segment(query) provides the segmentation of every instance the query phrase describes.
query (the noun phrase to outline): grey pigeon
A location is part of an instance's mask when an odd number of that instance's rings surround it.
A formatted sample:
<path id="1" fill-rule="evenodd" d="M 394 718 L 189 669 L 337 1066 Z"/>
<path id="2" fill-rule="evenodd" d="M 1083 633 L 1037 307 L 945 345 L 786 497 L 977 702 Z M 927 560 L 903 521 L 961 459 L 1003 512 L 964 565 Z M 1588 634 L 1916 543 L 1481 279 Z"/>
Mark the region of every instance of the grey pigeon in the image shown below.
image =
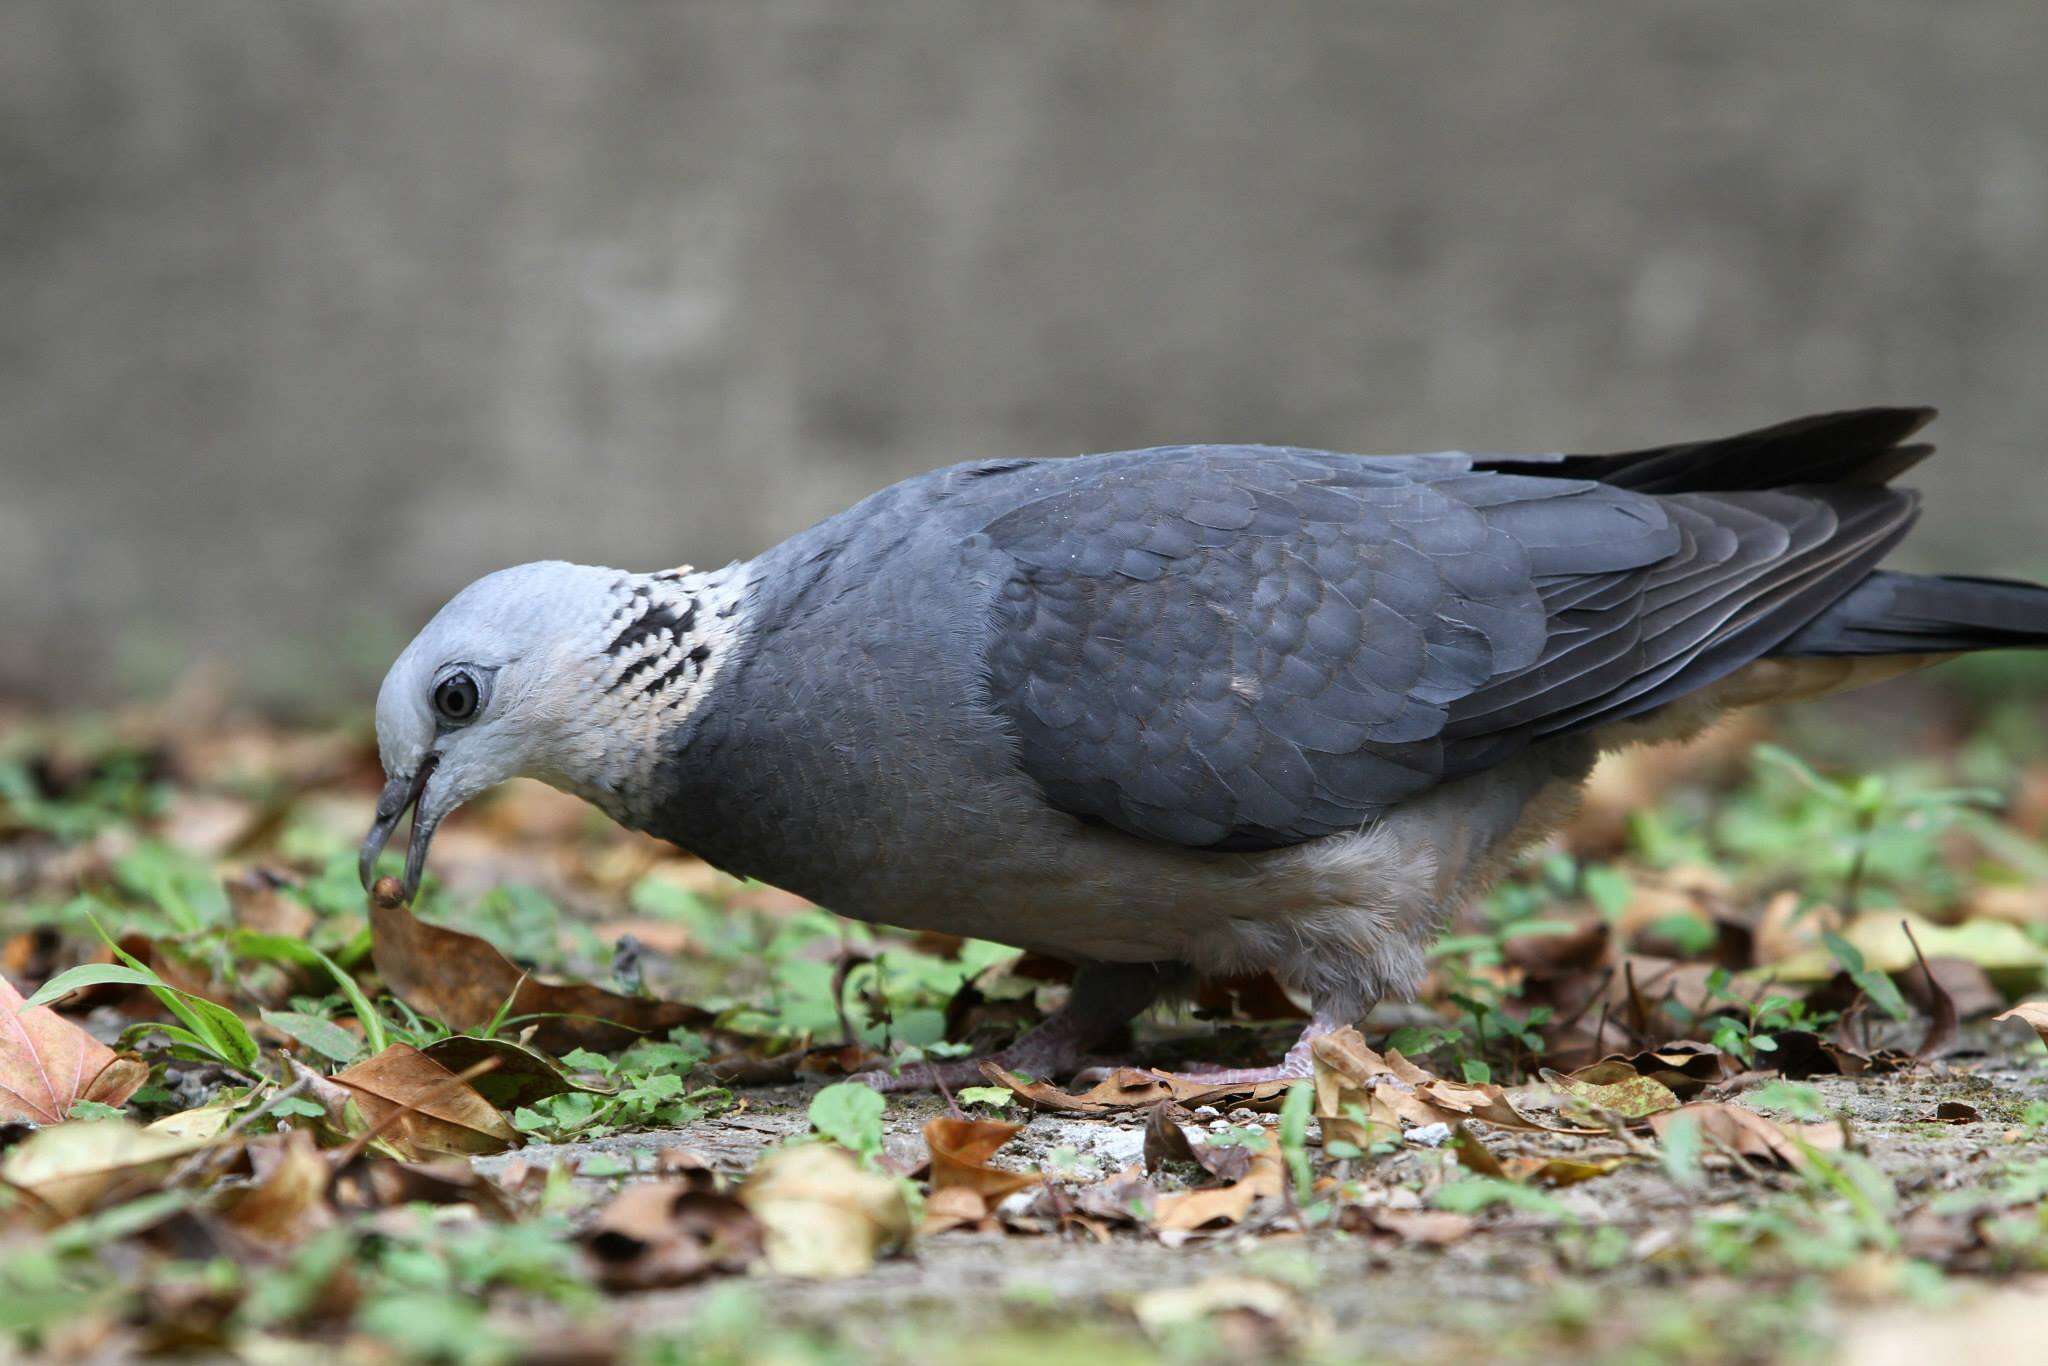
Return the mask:
<path id="1" fill-rule="evenodd" d="M 1728 708 L 1839 691 L 1970 650 L 2048 644 L 2048 587 L 1877 569 L 1916 518 L 1917 496 L 1887 484 L 1932 451 L 1906 441 L 1933 416 L 1928 409 L 1874 409 L 1810 417 L 1730 438 L 1610 455 L 1349 455 L 1289 447 L 1212 445 L 955 465 L 896 484 L 745 563 L 647 573 L 542 561 L 496 572 L 463 589 L 415 638 L 384 679 L 375 714 L 387 784 L 361 855 L 365 884 L 403 812 L 415 806 L 403 885 L 413 893 L 435 828 L 454 807 L 515 774 L 542 779 L 735 874 L 765 880 L 859 919 L 1001 941 L 1073 962 L 1071 1002 L 999 1059 L 1050 1076 L 1188 977 L 1269 970 L 1312 1003 L 1313 1021 L 1280 1067 L 1219 1077 L 1303 1076 L 1310 1040 L 1419 985 L 1428 946 L 1457 906 L 1562 817 L 1601 751 L 1691 733 Z"/>

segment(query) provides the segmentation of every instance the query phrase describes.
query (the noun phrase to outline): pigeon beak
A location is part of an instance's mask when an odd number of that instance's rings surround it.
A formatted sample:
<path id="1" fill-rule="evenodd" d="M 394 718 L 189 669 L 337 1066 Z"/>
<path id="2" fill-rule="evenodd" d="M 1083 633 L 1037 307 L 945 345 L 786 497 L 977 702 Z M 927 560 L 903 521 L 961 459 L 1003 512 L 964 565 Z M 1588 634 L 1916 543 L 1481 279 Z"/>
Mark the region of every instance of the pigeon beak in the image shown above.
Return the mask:
<path id="1" fill-rule="evenodd" d="M 374 821 L 361 847 L 359 855 L 359 879 L 367 891 L 374 881 L 376 863 L 406 812 L 418 804 L 439 758 L 437 753 L 429 751 L 413 774 L 394 777 L 388 781 L 377 802 Z M 422 877 L 428 845 L 433 835 L 433 823 L 424 824 L 416 811 L 408 839 L 406 867 L 403 882 L 403 900 L 410 902 Z"/>

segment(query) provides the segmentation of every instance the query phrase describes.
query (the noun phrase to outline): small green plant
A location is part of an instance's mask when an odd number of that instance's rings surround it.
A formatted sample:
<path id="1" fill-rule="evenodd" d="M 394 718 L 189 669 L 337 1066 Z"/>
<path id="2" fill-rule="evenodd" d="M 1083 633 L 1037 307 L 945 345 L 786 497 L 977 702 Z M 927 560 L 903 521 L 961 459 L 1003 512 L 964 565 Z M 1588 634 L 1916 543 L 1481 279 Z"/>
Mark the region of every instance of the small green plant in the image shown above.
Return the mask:
<path id="1" fill-rule="evenodd" d="M 814 1131 L 870 1162 L 881 1156 L 883 1135 L 882 1119 L 886 1109 L 885 1098 L 866 1084 L 855 1082 L 841 1082 L 822 1088 L 812 1099 L 808 1109 L 808 1119 Z"/>
<path id="2" fill-rule="evenodd" d="M 576 1072 L 594 1073 L 614 1089 L 610 1095 L 572 1089 L 515 1109 L 510 1117 L 515 1129 L 548 1142 L 595 1138 L 630 1129 L 682 1126 L 731 1107 L 731 1092 L 716 1086 L 690 1088 L 686 1075 L 704 1055 L 702 1043 L 686 1036 L 687 1041 L 639 1042 L 617 1060 L 587 1050 L 575 1049 L 560 1058 L 561 1065 Z"/>

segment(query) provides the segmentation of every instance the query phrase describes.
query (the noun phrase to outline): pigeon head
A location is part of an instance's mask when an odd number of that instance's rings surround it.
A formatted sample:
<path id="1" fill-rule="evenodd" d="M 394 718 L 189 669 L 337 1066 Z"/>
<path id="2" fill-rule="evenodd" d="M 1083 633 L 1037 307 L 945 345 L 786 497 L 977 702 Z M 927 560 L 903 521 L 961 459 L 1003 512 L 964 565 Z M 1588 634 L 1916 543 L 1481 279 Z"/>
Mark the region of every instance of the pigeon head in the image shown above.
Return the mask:
<path id="1" fill-rule="evenodd" d="M 623 627 L 658 597 L 688 592 L 688 575 L 647 576 L 561 562 L 540 562 L 505 569 L 475 581 L 446 604 L 399 656 L 382 682 L 375 711 L 380 755 L 387 779 L 358 863 L 365 887 L 371 884 L 377 859 L 409 807 L 413 812 L 403 884 L 408 900 L 417 889 L 433 834 L 443 819 L 463 803 L 512 776 L 531 776 L 600 800 L 617 779 L 612 752 L 625 748 L 620 701 L 604 692 L 607 672 L 616 673 L 631 652 L 615 648 Z"/>

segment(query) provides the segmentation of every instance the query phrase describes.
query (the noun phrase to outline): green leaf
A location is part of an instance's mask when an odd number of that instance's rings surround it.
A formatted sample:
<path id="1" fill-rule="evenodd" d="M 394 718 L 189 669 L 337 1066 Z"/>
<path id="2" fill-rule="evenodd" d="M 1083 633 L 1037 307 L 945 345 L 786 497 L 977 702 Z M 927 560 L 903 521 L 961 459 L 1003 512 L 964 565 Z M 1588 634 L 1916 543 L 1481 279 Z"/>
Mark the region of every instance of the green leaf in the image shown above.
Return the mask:
<path id="1" fill-rule="evenodd" d="M 74 1102 L 66 1115 L 67 1120 L 98 1120 L 121 1119 L 126 1116 L 122 1108 L 91 1100 L 81 1099 Z"/>
<path id="2" fill-rule="evenodd" d="M 813 1097 L 808 1109 L 809 1121 L 814 1130 L 851 1151 L 866 1156 L 879 1155 L 882 1144 L 882 1118 L 887 1105 L 883 1096 L 860 1082 L 843 1082 L 825 1087 Z"/>
<path id="3" fill-rule="evenodd" d="M 1836 932 L 1827 929 L 1821 936 L 1824 945 L 1855 983 L 1878 1007 L 1895 1020 L 1908 1019 L 1911 1013 L 1894 983 L 1887 974 L 1868 968 L 1860 950 Z"/>
<path id="4" fill-rule="evenodd" d="M 261 1012 L 261 1019 L 273 1028 L 334 1062 L 345 1063 L 353 1061 L 363 1050 L 363 1042 L 339 1026 L 323 1018 L 298 1012 L 265 1010 Z"/>
<path id="5" fill-rule="evenodd" d="M 1015 1093 L 1006 1087 L 973 1086 L 960 1089 L 956 1094 L 956 1099 L 963 1105 L 983 1105 L 997 1109 L 1008 1108 L 1016 1100 Z"/>
<path id="6" fill-rule="evenodd" d="M 98 985 L 114 984 L 137 986 L 153 989 L 164 986 L 161 978 L 146 969 L 139 970 L 118 964 L 87 964 L 64 971 L 49 980 L 24 1003 L 22 1009 L 45 1005 L 75 991 Z"/>
<path id="7" fill-rule="evenodd" d="M 305 943 L 282 936 L 266 935 L 244 930 L 236 932 L 230 941 L 234 951 L 243 955 L 308 966 L 319 966 L 327 972 L 350 1005 L 364 1031 L 364 1043 L 373 1055 L 384 1051 L 390 1044 L 384 1023 L 355 979 L 327 955 Z"/>

